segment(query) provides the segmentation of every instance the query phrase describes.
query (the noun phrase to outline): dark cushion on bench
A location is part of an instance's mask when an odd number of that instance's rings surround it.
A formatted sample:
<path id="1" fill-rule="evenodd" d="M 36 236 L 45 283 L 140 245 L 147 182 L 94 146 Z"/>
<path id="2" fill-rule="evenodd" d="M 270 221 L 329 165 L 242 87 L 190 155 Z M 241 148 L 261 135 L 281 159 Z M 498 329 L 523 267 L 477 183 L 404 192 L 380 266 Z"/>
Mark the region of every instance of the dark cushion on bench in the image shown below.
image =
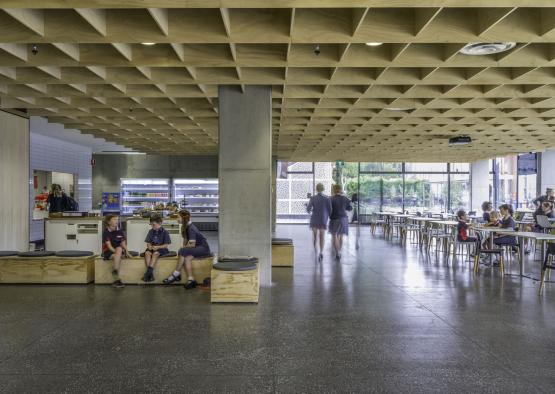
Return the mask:
<path id="1" fill-rule="evenodd" d="M 284 238 L 272 238 L 272 245 L 291 245 L 293 244 L 293 240 L 292 239 Z"/>
<path id="2" fill-rule="evenodd" d="M 164 255 L 159 257 L 160 258 L 165 258 L 176 257 L 177 255 L 177 253 L 173 251 L 168 251 L 170 252 Z M 143 253 L 140 254 L 140 257 L 144 257 L 145 255 L 144 251 Z"/>
<path id="3" fill-rule="evenodd" d="M 224 262 L 222 263 L 231 262 L 238 262 L 254 264 L 258 263 L 258 258 L 250 256 L 235 256 L 237 257 L 231 256 L 223 256 L 218 258 L 218 262 Z"/>
<path id="4" fill-rule="evenodd" d="M 93 256 L 95 252 L 90 251 L 86 251 L 68 250 L 64 250 L 56 252 L 56 256 L 59 257 L 84 257 Z"/>
<path id="5" fill-rule="evenodd" d="M 16 256 L 20 253 L 17 251 L 0 251 L 0 257 L 7 257 L 12 256 Z"/>
<path id="6" fill-rule="evenodd" d="M 54 256 L 55 254 L 55 252 L 51 251 L 32 251 L 28 252 L 24 252 L 18 253 L 18 256 L 21 257 L 43 257 Z"/>
<path id="7" fill-rule="evenodd" d="M 233 261 L 229 261 L 225 262 L 219 262 L 214 265 L 214 269 L 224 271 L 248 271 L 256 269 L 256 263 L 249 262 Z"/>

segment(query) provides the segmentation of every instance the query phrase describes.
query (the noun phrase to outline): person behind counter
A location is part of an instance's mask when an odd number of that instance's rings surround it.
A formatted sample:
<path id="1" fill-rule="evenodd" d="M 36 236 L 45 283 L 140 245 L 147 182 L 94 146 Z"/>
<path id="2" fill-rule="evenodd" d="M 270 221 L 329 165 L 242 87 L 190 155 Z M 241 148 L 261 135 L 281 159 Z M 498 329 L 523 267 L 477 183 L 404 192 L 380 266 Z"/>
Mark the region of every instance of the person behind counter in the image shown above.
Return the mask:
<path id="1" fill-rule="evenodd" d="M 48 209 L 49 213 L 63 212 L 67 204 L 67 196 L 62 190 L 61 186 L 58 184 L 52 184 L 50 192 L 47 198 Z"/>
<path id="2" fill-rule="evenodd" d="M 490 220 L 490 216 L 493 211 L 493 205 L 491 202 L 487 201 L 486 201 L 482 203 L 481 208 L 483 212 L 483 213 L 482 217 L 485 223 L 488 223 Z"/>
<path id="3" fill-rule="evenodd" d="M 152 282 L 155 280 L 153 272 L 154 267 L 159 257 L 163 256 L 169 253 L 168 247 L 171 242 L 170 236 L 167 230 L 165 230 L 162 226 L 163 219 L 159 216 L 155 216 L 150 218 L 151 229 L 146 236 L 145 241 L 148 244 L 144 254 L 146 269 L 143 279 L 144 282 Z"/>
<path id="4" fill-rule="evenodd" d="M 124 285 L 119 276 L 119 272 L 122 256 L 130 257 L 127 249 L 125 233 L 119 228 L 119 219 L 117 215 L 110 215 L 112 214 L 106 216 L 104 220 L 105 228 L 102 237 L 102 256 L 104 260 L 112 260 L 113 267 L 112 271 L 113 281 L 112 286 L 123 289 Z"/>
<path id="5" fill-rule="evenodd" d="M 178 259 L 175 271 L 167 278 L 162 282 L 165 284 L 171 284 L 181 280 L 181 271 L 184 264 L 188 278 L 184 286 L 187 289 L 195 288 L 198 284 L 193 275 L 192 262 L 194 257 L 205 257 L 210 255 L 210 249 L 207 241 L 205 237 L 191 221 L 191 216 L 189 211 L 185 210 L 180 210 L 178 220 L 181 225 L 181 232 L 183 239 L 183 247 L 179 249 L 178 255 Z"/>

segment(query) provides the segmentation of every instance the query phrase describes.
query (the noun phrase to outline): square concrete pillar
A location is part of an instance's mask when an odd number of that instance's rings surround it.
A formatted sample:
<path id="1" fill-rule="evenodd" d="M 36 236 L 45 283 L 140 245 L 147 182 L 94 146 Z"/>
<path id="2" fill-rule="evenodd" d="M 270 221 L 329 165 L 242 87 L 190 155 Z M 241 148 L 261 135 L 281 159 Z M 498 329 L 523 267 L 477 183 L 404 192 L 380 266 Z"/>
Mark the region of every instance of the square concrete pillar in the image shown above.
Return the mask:
<path id="1" fill-rule="evenodd" d="M 271 86 L 246 86 L 244 94 L 237 86 L 219 86 L 219 255 L 251 255 L 259 258 L 260 278 L 260 286 L 269 286 L 271 282 L 271 252 L 272 206 L 271 186 L 272 164 Z"/>

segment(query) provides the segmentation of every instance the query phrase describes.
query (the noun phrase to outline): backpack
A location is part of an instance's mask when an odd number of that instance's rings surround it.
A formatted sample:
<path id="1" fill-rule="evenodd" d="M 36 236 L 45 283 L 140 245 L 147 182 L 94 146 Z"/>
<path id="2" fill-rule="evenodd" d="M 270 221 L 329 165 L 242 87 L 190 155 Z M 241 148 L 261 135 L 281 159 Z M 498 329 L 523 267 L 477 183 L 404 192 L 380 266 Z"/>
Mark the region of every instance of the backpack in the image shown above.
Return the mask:
<path id="1" fill-rule="evenodd" d="M 65 196 L 64 207 L 64 211 L 78 211 L 79 209 L 79 205 L 77 201 L 71 197 L 66 195 Z"/>

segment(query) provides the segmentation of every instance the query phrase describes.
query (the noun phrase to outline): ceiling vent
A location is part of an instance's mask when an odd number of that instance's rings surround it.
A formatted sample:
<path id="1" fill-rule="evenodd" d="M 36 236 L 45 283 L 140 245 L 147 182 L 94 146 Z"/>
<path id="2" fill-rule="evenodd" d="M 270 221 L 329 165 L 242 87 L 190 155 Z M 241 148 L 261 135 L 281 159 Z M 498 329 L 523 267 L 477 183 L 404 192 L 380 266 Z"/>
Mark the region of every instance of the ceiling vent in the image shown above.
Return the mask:
<path id="1" fill-rule="evenodd" d="M 460 50 L 461 53 L 467 55 L 472 55 L 477 56 L 494 54 L 504 52 L 510 50 L 516 46 L 516 42 L 495 42 L 493 43 L 472 43 L 468 44 Z"/>
<path id="2" fill-rule="evenodd" d="M 461 146 L 471 144 L 472 140 L 471 137 L 467 136 L 458 136 L 449 139 L 449 145 L 452 146 Z"/>

